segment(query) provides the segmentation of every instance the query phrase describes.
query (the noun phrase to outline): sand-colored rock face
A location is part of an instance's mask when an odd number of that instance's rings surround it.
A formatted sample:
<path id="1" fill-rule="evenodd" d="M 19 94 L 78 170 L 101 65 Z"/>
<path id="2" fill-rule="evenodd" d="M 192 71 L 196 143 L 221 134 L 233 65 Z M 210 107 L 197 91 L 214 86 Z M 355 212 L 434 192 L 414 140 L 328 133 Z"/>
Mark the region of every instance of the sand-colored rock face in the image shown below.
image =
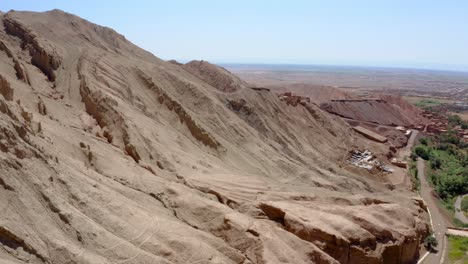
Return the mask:
<path id="1" fill-rule="evenodd" d="M 10 101 L 13 99 L 13 94 L 14 94 L 13 90 L 10 85 L 10 84 L 4 77 L 0 75 L 0 93 L 3 97 L 5 100 Z"/>
<path id="2" fill-rule="evenodd" d="M 236 77 L 212 65 L 196 62 L 183 65 L 162 61 L 132 44 L 111 29 L 101 27 L 59 10 L 44 13 L 12 12 L 0 15 L 0 216 L 0 259 L 2 263 L 413 263 L 417 257 L 419 242 L 427 230 L 423 209 L 411 200 L 412 193 L 386 190 L 383 180 L 371 179 L 348 172 L 339 166 L 350 150 L 365 146 L 346 123 L 312 105 L 289 106 L 270 91 L 249 89 Z M 215 75 L 206 74 L 205 68 L 214 69 Z"/>

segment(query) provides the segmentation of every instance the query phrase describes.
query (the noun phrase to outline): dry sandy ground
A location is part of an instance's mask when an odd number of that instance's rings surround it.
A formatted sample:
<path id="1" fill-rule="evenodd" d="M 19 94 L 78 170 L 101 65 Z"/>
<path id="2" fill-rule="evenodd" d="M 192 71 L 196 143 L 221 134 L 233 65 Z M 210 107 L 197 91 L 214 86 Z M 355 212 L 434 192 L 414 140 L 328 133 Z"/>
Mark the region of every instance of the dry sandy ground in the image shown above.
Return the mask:
<path id="1" fill-rule="evenodd" d="M 15 12 L 0 15 L 0 245 L 0 258 L 3 263 L 412 263 L 418 256 L 420 243 L 428 231 L 427 216 L 413 193 L 405 189 L 388 190 L 386 179 L 356 170 L 352 172 L 342 168 L 349 150 L 378 147 L 357 137 L 345 122 L 313 105 L 288 106 L 272 92 L 251 90 L 244 82 L 219 67 L 199 62 L 183 65 L 163 61 L 140 49 L 111 29 L 99 26 L 58 10 L 43 13 Z"/>

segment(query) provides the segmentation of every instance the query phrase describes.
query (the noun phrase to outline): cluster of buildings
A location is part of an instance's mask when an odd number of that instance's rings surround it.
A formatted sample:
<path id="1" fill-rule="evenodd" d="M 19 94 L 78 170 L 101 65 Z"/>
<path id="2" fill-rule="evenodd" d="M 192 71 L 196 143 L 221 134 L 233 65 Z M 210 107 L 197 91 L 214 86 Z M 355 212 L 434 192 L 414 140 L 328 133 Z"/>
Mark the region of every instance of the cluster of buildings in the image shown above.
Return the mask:
<path id="1" fill-rule="evenodd" d="M 448 118 L 446 115 L 442 115 L 434 112 L 428 111 L 426 111 L 422 113 L 424 117 L 430 120 L 430 122 L 427 126 L 426 130 L 428 134 L 432 135 L 436 135 L 444 133 L 448 131 L 449 123 Z M 468 129 L 465 129 L 458 125 L 452 128 L 457 134 L 464 142 L 468 142 Z"/>
<path id="2" fill-rule="evenodd" d="M 443 132 L 447 132 L 448 124 L 448 120 L 447 116 L 436 113 L 429 111 L 425 111 L 421 114 L 427 119 L 431 121 L 428 123 L 426 129 L 427 133 L 432 134 L 430 135 L 445 133 Z"/>

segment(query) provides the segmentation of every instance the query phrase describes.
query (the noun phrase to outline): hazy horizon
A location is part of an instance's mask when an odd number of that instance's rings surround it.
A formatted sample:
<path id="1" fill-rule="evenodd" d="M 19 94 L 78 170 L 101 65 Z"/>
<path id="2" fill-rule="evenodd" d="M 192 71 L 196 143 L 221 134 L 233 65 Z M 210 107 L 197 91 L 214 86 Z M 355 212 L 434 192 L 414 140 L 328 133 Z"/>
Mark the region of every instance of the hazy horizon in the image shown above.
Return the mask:
<path id="1" fill-rule="evenodd" d="M 296 1 L 285 3 L 281 1 L 237 1 L 233 2 L 189 1 L 92 1 L 88 0 L 77 2 L 47 0 L 39 2 L 31 0 L 19 1 L 8 0 L 0 2 L 0 11 L 13 10 L 45 11 L 57 8 L 84 18 L 98 24 L 113 28 L 135 44 L 166 60 L 173 59 L 181 61 L 200 59 L 220 64 L 266 64 L 321 65 L 422 69 L 460 71 L 468 72 L 468 31 L 465 26 L 468 22 L 465 12 L 468 8 L 468 2 L 391 1 L 385 3 L 367 0 L 347 2 L 337 0 L 324 2 Z"/>
<path id="2" fill-rule="evenodd" d="M 259 86 L 278 85 L 287 85 L 293 83 L 300 83 L 336 87 L 349 87 L 369 89 L 415 90 L 431 92 L 437 91 L 468 89 L 468 72 L 426 69 L 355 66 L 331 65 L 296 65 L 262 64 L 219 64 L 244 79 L 244 80 Z"/>
<path id="3" fill-rule="evenodd" d="M 212 62 L 218 65 L 225 67 L 240 68 L 249 66 L 253 68 L 266 67 L 266 68 L 270 67 L 281 68 L 281 70 L 302 71 L 300 70 L 308 71 L 312 68 L 353 68 L 370 69 L 386 71 L 401 70 L 421 71 L 438 72 L 456 73 L 464 75 L 467 74 L 468 76 L 468 69 L 451 69 L 425 68 L 414 66 L 415 67 L 407 66 L 393 66 L 365 65 L 343 64 L 316 64 L 312 63 L 306 64 L 278 63 L 250 63 L 228 62 Z M 188 62 L 191 60 L 182 60 L 178 62 Z M 290 68 L 297 68 L 293 69 Z"/>

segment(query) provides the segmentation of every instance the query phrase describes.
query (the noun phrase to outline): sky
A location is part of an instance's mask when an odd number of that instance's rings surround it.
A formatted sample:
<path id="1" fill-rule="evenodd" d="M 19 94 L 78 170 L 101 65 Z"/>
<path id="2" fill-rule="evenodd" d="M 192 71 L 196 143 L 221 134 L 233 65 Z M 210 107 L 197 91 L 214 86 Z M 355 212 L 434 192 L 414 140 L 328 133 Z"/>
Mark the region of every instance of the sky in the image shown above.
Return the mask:
<path id="1" fill-rule="evenodd" d="M 72 13 L 95 23 L 113 28 L 134 43 L 163 59 L 175 59 L 182 61 L 201 59 L 217 63 L 313 64 L 346 65 L 420 68 L 468 71 L 468 1 L 462 0 L 310 0 L 230 0 L 133 0 L 93 1 L 87 0 L 0 0 L 0 10 L 4 12 L 11 10 L 47 11 L 56 8 Z"/>

